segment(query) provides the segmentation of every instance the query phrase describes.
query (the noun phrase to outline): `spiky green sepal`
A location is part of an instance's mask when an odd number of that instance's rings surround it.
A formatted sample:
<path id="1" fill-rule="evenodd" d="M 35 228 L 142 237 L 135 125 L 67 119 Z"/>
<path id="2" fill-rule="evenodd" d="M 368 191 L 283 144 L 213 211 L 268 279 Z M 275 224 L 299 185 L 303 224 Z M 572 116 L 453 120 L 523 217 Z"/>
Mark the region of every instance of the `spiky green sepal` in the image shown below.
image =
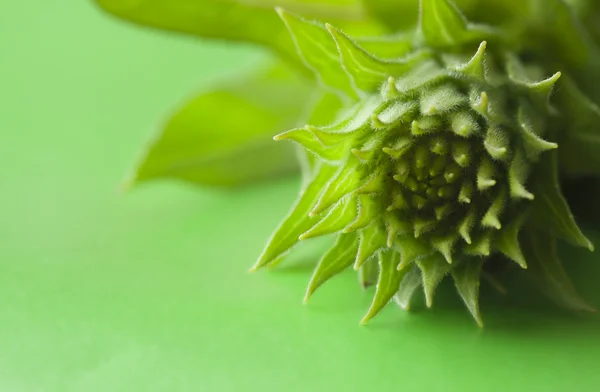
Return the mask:
<path id="1" fill-rule="evenodd" d="M 420 27 L 409 40 L 412 50 L 401 58 L 382 59 L 334 27 L 312 23 L 280 10 L 280 14 L 294 37 L 299 51 L 326 86 L 345 95 L 355 102 L 335 124 L 322 127 L 310 125 L 279 134 L 275 140 L 293 140 L 319 159 L 311 171 L 312 179 L 303 190 L 293 209 L 275 233 L 254 268 L 259 268 L 277 261 L 300 240 L 326 235 L 336 235 L 339 239 L 319 263 L 307 291 L 307 298 L 324 282 L 351 266 L 360 271 L 377 260 L 378 280 L 373 302 L 362 322 L 374 317 L 393 297 L 405 309 L 417 287 L 423 286 L 427 305 L 431 307 L 436 286 L 447 275 L 451 276 L 468 309 L 480 325 L 478 294 L 481 270 L 486 262 L 496 262 L 495 257 L 501 255 L 524 269 L 545 244 L 529 240 L 522 251 L 521 238 L 536 236 L 539 231 L 593 249 L 577 226 L 558 188 L 552 125 L 559 112 L 548 99 L 561 73 L 556 73 L 544 79 L 530 79 L 540 71 L 501 44 L 495 29 L 471 24 L 446 0 L 423 0 Z M 583 310 L 582 302 L 572 290 L 566 303 Z M 327 34 L 329 42 L 314 46 Z M 394 45 L 393 41 L 381 41 L 379 46 Z"/>

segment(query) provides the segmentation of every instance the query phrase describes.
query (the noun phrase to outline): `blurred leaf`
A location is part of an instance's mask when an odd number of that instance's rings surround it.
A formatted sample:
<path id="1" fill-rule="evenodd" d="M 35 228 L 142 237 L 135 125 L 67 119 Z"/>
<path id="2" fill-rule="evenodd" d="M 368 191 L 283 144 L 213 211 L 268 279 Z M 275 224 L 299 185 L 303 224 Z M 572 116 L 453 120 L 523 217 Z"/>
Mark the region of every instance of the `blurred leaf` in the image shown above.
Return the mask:
<path id="1" fill-rule="evenodd" d="M 278 67 L 267 71 L 263 71 L 243 80 L 232 80 L 220 87 L 203 93 L 187 103 L 175 113 L 148 147 L 133 174 L 129 185 L 157 178 L 175 178 L 195 183 L 222 186 L 236 186 L 296 172 L 298 165 L 293 147 L 283 143 L 276 143 L 271 139 L 276 133 L 294 126 L 299 118 L 311 89 L 282 67 Z"/>
<path id="2" fill-rule="evenodd" d="M 390 29 L 394 31 L 415 26 L 418 18 L 419 4 L 419 0 L 406 0 L 402 1 L 394 0 L 362 0 L 365 9 L 374 17 L 378 19 Z"/>
<path id="3" fill-rule="evenodd" d="M 556 239 L 552 235 L 539 231 L 529 230 L 525 232 L 524 241 L 524 249 L 529 268 L 527 272 L 535 281 L 540 287 L 546 295 L 558 305 L 569 310 L 593 312 L 596 310 L 584 301 L 576 291 L 572 283 L 564 269 L 557 255 Z"/>
<path id="4" fill-rule="evenodd" d="M 600 176 L 600 156 L 598 152 L 600 148 L 600 108 L 580 91 L 575 83 L 567 77 L 556 95 L 557 100 L 566 111 L 569 123 L 566 131 L 559 140 L 560 168 L 568 177 Z"/>
<path id="5" fill-rule="evenodd" d="M 416 26 L 419 18 L 420 0 L 362 0 L 364 6 L 367 12 L 387 26 L 391 31 L 406 30 Z M 454 0 L 453 2 L 470 18 L 478 16 L 472 20 L 483 22 L 497 21 L 498 15 L 498 10 L 502 11 L 504 8 L 521 10 L 523 0 Z M 500 16 L 505 16 L 503 12 Z"/>
<path id="6" fill-rule="evenodd" d="M 311 105 L 310 109 L 310 113 L 302 123 L 304 123 L 319 127 L 328 126 L 336 121 L 340 112 L 345 107 L 343 102 L 338 95 L 327 91 L 318 91 L 317 96 Z"/>
<path id="7" fill-rule="evenodd" d="M 568 65 L 577 67 L 583 65 L 595 56 L 599 55 L 599 49 L 591 39 L 581 22 L 576 16 L 577 10 L 568 4 L 563 0 L 529 0 L 531 3 L 530 10 L 535 34 L 549 41 L 554 45 L 553 56 L 558 56 L 562 62 Z M 540 45 L 544 45 L 544 42 L 536 37 Z M 547 48 L 541 47 L 540 51 L 547 51 Z M 548 21 L 553 21 L 549 25 Z"/>
<path id="8" fill-rule="evenodd" d="M 578 222 L 595 223 L 600 222 L 600 203 L 597 202 L 600 200 L 600 178 L 594 177 L 582 177 L 582 178 L 562 180 L 561 184 L 565 197 L 573 212 L 576 217 Z"/>
<path id="9" fill-rule="evenodd" d="M 540 161 L 532 187 L 535 197 L 533 204 L 533 218 L 531 221 L 539 228 L 549 232 L 567 241 L 573 245 L 587 248 L 593 252 L 594 247 L 588 238 L 586 238 L 577 224 L 569 207 L 560 189 L 558 178 L 557 153 L 553 151 L 544 154 Z"/>
<path id="10" fill-rule="evenodd" d="M 144 0 L 94 0 L 97 4 L 107 11 L 121 18 L 143 25 L 205 37 L 226 39 L 238 41 L 254 42 L 273 49 L 281 55 L 289 59 L 298 60 L 296 50 L 284 25 L 275 13 L 274 8 L 280 6 L 308 17 L 331 21 L 356 33 L 368 33 L 374 29 L 378 30 L 366 16 L 357 0 L 327 0 L 316 2 L 312 0 Z"/>

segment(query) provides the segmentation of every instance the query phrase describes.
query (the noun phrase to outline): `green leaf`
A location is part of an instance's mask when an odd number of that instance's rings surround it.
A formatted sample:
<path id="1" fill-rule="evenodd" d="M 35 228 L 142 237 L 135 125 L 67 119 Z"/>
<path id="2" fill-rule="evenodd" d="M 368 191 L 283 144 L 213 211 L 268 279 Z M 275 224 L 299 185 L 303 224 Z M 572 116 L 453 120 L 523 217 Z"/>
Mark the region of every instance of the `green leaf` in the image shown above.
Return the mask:
<path id="1" fill-rule="evenodd" d="M 589 305 L 579 296 L 564 269 L 557 255 L 556 239 L 549 234 L 541 231 L 527 230 L 524 236 L 524 242 L 523 247 L 528 263 L 528 273 L 537 283 L 548 297 L 558 305 L 570 310 L 577 311 L 595 312 L 595 309 Z"/>
<path id="2" fill-rule="evenodd" d="M 279 14 L 285 23 L 294 41 L 296 47 L 300 56 L 304 61 L 306 66 L 313 71 L 318 81 L 325 86 L 344 93 L 355 99 L 358 95 L 349 78 L 343 69 L 336 45 L 325 27 L 319 23 L 310 21 L 278 8 Z"/>
<path id="3" fill-rule="evenodd" d="M 432 47 L 451 47 L 476 42 L 480 42 L 496 34 L 490 27 L 470 24 L 458 8 L 448 0 L 420 0 L 420 19 L 419 21 L 420 31 L 426 43 Z"/>
<path id="4" fill-rule="evenodd" d="M 269 241 L 258 260 L 252 269 L 254 271 L 273 262 L 294 246 L 299 240 L 299 236 L 315 225 L 323 217 L 318 215 L 313 217 L 309 216 L 309 212 L 311 211 L 318 199 L 322 188 L 335 173 L 336 167 L 324 164 L 319 164 L 315 171 L 315 175 L 302 192 L 301 195 L 288 215 L 279 226 Z"/>
<path id="5" fill-rule="evenodd" d="M 432 57 L 432 53 L 428 51 L 421 51 L 400 60 L 383 60 L 366 51 L 360 44 L 339 30 L 332 26 L 327 24 L 326 27 L 336 43 L 344 70 L 346 71 L 354 85 L 359 89 L 366 92 L 372 92 L 378 88 L 382 81 L 391 76 L 397 77 L 401 76 L 411 70 L 415 64 L 424 59 Z"/>
<path id="6" fill-rule="evenodd" d="M 557 92 L 556 98 L 566 110 L 568 115 L 569 125 L 566 132 L 560 136 L 559 144 L 560 164 L 561 169 L 569 176 L 573 177 L 596 176 L 600 175 L 600 140 L 600 107 L 583 94 L 572 80 L 565 78 L 562 88 Z"/>
<path id="7" fill-rule="evenodd" d="M 481 269 L 484 261 L 477 258 L 464 259 L 457 267 L 452 269 L 451 273 L 458 291 L 465 304 L 475 320 L 480 327 L 484 327 L 479 310 L 479 290 Z"/>
<path id="8" fill-rule="evenodd" d="M 581 246 L 593 251 L 594 247 L 590 240 L 584 235 L 578 226 L 568 205 L 560 189 L 558 174 L 557 155 L 555 151 L 544 153 L 540 160 L 532 186 L 536 196 L 533 206 L 533 218 L 532 222 L 541 229 L 546 230 L 562 238 L 575 246 Z"/>
<path id="9" fill-rule="evenodd" d="M 354 233 L 344 234 L 339 235 L 336 242 L 330 250 L 323 256 L 313 274 L 305 295 L 304 302 L 307 302 L 310 297 L 322 284 L 348 267 L 353 263 L 358 247 L 358 236 Z"/>
<path id="10" fill-rule="evenodd" d="M 310 93 L 310 89 L 281 66 L 265 71 L 261 71 L 245 79 L 231 80 L 219 87 L 203 93 L 187 103 L 173 115 L 148 146 L 128 181 L 128 185 L 159 178 L 173 178 L 195 183 L 222 186 L 238 186 L 290 173 L 297 171 L 297 162 L 292 147 L 272 142 L 272 136 L 282 129 L 294 126 Z"/>
<path id="11" fill-rule="evenodd" d="M 355 1 L 332 0 L 316 2 L 308 0 L 297 0 L 293 2 L 272 0 L 228 0 L 94 0 L 100 7 L 116 16 L 138 24 L 205 37 L 257 43 L 275 50 L 280 55 L 296 62 L 300 61 L 291 39 L 274 10 L 278 6 L 283 6 L 308 17 L 314 17 L 336 23 L 341 26 L 351 28 L 357 32 L 365 32 L 374 31 L 375 27 L 367 19 L 359 4 Z"/>
<path id="12" fill-rule="evenodd" d="M 383 308 L 392 298 L 399 288 L 400 283 L 402 279 L 406 274 L 408 270 L 397 270 L 397 266 L 400 261 L 400 253 L 393 251 L 379 251 L 379 276 L 375 295 L 372 303 L 367 313 L 361 321 L 361 324 L 365 324 L 380 312 Z"/>

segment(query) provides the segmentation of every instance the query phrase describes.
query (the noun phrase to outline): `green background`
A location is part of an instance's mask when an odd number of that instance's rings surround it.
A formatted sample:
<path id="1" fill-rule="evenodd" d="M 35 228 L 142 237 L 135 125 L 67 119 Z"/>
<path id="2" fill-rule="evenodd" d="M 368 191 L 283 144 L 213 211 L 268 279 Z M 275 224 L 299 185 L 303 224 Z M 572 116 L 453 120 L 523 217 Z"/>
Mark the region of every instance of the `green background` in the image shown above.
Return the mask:
<path id="1" fill-rule="evenodd" d="M 259 65 L 266 57 L 255 49 L 196 40 L 141 29 L 110 19 L 87 1 L 61 0 L 29 2 L 2 0 L 0 16 L 0 295 L 0 391 L 346 391 L 389 390 L 420 391 L 507 391 L 600 390 L 600 320 L 595 316 L 583 318 L 559 311 L 538 296 L 500 296 L 484 288 L 482 306 L 486 329 L 478 330 L 450 286 L 441 289 L 434 309 L 406 314 L 391 305 L 365 328 L 357 325 L 369 305 L 371 293 L 361 291 L 352 272 L 344 274 L 323 287 L 306 307 L 300 304 L 316 253 L 307 250 L 274 272 L 246 273 L 295 196 L 297 178 L 233 192 L 200 189 L 176 183 L 153 183 L 123 195 L 118 188 L 143 144 L 177 104 L 217 79 Z M 585 298 L 600 307 L 600 264 L 596 255 L 565 247 L 560 251 Z M 600 245 L 600 232 L 587 225 L 587 233 Z"/>

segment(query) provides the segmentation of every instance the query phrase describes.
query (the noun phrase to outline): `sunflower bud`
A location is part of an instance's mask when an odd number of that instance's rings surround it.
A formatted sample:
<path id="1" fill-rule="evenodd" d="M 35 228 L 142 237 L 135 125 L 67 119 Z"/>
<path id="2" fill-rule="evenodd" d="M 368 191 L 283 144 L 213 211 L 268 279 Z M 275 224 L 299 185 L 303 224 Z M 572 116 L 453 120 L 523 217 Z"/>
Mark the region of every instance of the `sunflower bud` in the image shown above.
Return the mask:
<path id="1" fill-rule="evenodd" d="M 495 47 L 486 42 L 501 42 L 492 28 L 471 26 L 447 1 L 422 1 L 421 29 L 410 40 L 413 49 L 400 58 L 384 59 L 333 27 L 318 25 L 279 11 L 295 39 L 300 53 L 310 50 L 310 37 L 329 33 L 330 45 L 320 45 L 321 58 L 304 56 L 327 85 L 343 91 L 355 103 L 341 113 L 334 124 L 326 126 L 309 125 L 282 133 L 274 139 L 293 141 L 317 158 L 308 182 L 291 212 L 274 234 L 255 267 L 261 267 L 277 261 L 300 240 L 326 235 L 337 235 L 337 241 L 318 264 L 306 293 L 306 299 L 323 283 L 346 268 L 365 269 L 377 261 L 378 281 L 374 300 L 362 322 L 373 317 L 394 297 L 399 305 L 408 309 L 412 295 L 419 286 L 423 287 L 427 306 L 431 306 L 436 287 L 444 276 L 451 275 L 458 291 L 475 320 L 481 325 L 478 303 L 480 273 L 485 262 L 496 262 L 499 255 L 526 270 L 529 261 L 521 247 L 522 234 L 531 239 L 541 238 L 540 225 L 552 231 L 552 238 L 563 237 L 574 243 L 593 248 L 575 224 L 556 182 L 555 144 L 549 125 L 558 110 L 550 105 L 550 95 L 561 73 L 535 80 L 530 77 L 540 73 L 500 43 Z M 535 255 L 536 245 L 528 240 L 526 253 Z M 379 45 L 393 46 L 395 41 L 387 40 Z M 323 58 L 333 59 L 327 65 Z"/>

